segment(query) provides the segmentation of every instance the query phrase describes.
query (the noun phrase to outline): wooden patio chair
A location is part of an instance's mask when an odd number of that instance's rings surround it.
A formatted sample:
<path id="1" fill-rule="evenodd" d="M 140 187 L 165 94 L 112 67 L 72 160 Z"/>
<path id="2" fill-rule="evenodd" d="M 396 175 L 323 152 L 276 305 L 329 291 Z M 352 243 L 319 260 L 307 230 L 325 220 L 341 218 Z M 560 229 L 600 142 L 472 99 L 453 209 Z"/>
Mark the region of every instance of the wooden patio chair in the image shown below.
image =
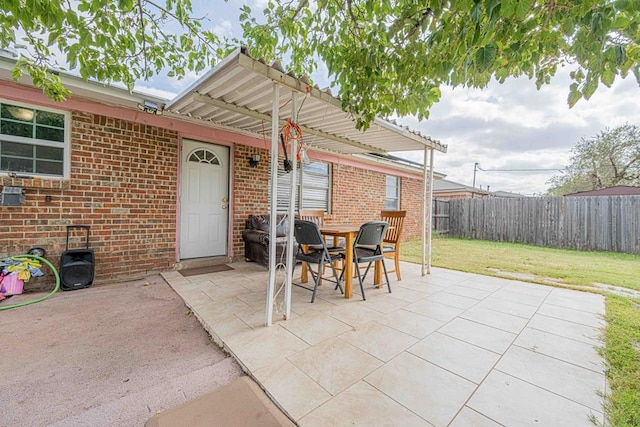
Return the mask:
<path id="1" fill-rule="evenodd" d="M 383 252 L 385 257 L 394 259 L 395 267 L 393 270 L 388 270 L 389 273 L 395 272 L 398 281 L 401 281 L 400 265 L 399 261 L 400 249 L 400 245 L 402 236 L 404 220 L 406 216 L 406 211 L 381 211 L 381 219 L 389 224 L 384 240 Z"/>
<path id="2" fill-rule="evenodd" d="M 298 210 L 297 219 L 313 222 L 320 226 L 324 225 L 324 215 L 325 213 L 323 209 L 313 210 L 309 209 L 305 210 L 300 209 L 302 210 Z"/>
<path id="3" fill-rule="evenodd" d="M 321 209 L 299 209 L 295 219 L 312 222 L 316 224 L 320 227 L 324 226 L 324 221 L 325 211 Z M 330 253 L 343 253 L 346 247 L 338 245 L 338 241 L 335 237 L 332 245 L 326 245 L 326 238 L 322 237 L 325 241 L 325 245 Z M 319 282 L 321 286 L 322 280 L 322 275 L 324 275 L 324 266 Z M 310 249 L 318 250 L 320 248 L 316 246 L 317 247 L 311 247 Z M 338 263 L 334 263 L 334 267 L 338 267 Z"/>

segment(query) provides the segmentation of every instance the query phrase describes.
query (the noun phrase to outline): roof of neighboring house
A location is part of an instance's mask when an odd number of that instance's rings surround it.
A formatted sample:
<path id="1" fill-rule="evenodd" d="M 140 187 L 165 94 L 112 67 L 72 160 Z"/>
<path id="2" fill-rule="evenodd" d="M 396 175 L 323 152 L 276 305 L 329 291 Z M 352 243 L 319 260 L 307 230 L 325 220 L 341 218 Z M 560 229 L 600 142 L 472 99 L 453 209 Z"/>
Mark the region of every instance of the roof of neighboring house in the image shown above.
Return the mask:
<path id="1" fill-rule="evenodd" d="M 491 193 L 495 196 L 493 197 L 510 198 L 514 198 L 529 197 L 527 196 L 522 194 L 505 191 L 499 190 Z"/>
<path id="2" fill-rule="evenodd" d="M 629 195 L 640 195 L 640 187 L 626 186 L 614 186 L 610 187 L 601 189 L 578 192 L 574 193 L 567 194 L 563 195 L 569 197 L 592 196 L 606 196 Z"/>
<path id="3" fill-rule="evenodd" d="M 490 192 L 466 185 L 445 179 L 434 181 L 433 193 L 441 193 L 470 192 L 468 193 L 487 195 L 491 194 Z"/>

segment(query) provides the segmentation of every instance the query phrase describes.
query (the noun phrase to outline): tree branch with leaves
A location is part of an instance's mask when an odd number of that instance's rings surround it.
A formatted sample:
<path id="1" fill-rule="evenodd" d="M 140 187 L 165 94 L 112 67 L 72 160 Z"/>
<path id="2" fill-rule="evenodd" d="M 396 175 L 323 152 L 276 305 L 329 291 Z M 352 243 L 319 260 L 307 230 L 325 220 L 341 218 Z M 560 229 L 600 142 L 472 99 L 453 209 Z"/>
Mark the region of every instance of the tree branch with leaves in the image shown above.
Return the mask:
<path id="1" fill-rule="evenodd" d="M 233 40 L 235 46 L 204 29 L 201 19 L 193 18 L 191 0 L 168 0 L 162 5 L 151 0 L 89 0 L 61 1 L 5 0 L 0 3 L 0 48 L 13 48 L 22 53 L 13 77 L 26 73 L 54 100 L 62 100 L 69 94 L 49 68 L 71 68 L 84 77 L 106 82 L 122 82 L 132 89 L 134 81 L 147 79 L 160 72 L 179 78 L 187 71 L 199 72 L 210 67 L 239 44 L 249 45 L 252 56 L 273 60 L 287 60 L 286 68 L 300 75 L 311 75 L 321 63 L 325 64 L 345 110 L 353 114 L 359 128 L 366 128 L 375 116 L 414 115 L 419 119 L 428 118 L 430 106 L 440 100 L 442 85 L 484 88 L 492 79 L 502 83 L 509 77 L 528 76 L 539 87 L 550 82 L 560 67 L 568 69 L 573 80 L 568 90 L 567 103 L 572 106 L 581 99 L 589 99 L 600 85 L 611 86 L 616 78 L 632 75 L 640 84 L 640 0 L 444 0 L 421 2 L 410 0 L 271 0 L 257 15 L 247 6 L 241 6 L 239 14 L 243 37 Z"/>
<path id="2" fill-rule="evenodd" d="M 560 0 L 546 1 L 524 0 L 450 0 L 427 2 L 404 0 L 321 0 L 315 3 L 270 1 L 264 11 L 266 22 L 258 25 L 247 6 L 244 11 L 245 37 L 254 55 L 268 59 L 291 57 L 293 71 L 309 74 L 317 65 L 314 58 L 326 65 L 343 101 L 343 106 L 357 117 L 361 127 L 366 127 L 375 115 L 388 116 L 413 114 L 420 119 L 428 117 L 430 107 L 440 99 L 440 87 L 444 85 L 484 88 L 493 79 L 503 83 L 508 77 L 528 76 L 539 87 L 548 84 L 561 66 L 571 70 L 572 81 L 566 102 L 572 107 L 581 99 L 589 99 L 600 85 L 611 86 L 616 78 L 633 74 L 640 84 L 640 2 L 629 0 L 604 1 L 600 0 Z M 346 10 L 349 15 L 347 20 L 340 15 Z"/>
<path id="3" fill-rule="evenodd" d="M 131 90 L 136 81 L 145 80 L 161 72 L 180 78 L 188 71 L 200 72 L 212 66 L 229 52 L 229 45 L 213 33 L 203 28 L 203 20 L 191 17 L 192 9 L 191 0 L 167 0 L 164 6 L 149 0 L 127 0 L 107 1 L 101 0 L 53 1 L 7 0 L 0 4 L 2 19 L 0 23 L 0 48 L 18 51 L 19 57 L 13 76 L 18 79 L 25 73 L 32 77 L 35 86 L 41 87 L 50 99 L 61 102 L 71 94 L 62 84 L 58 75 L 50 70 L 75 70 L 85 79 L 94 79 L 105 83 L 122 82 Z"/>
<path id="4" fill-rule="evenodd" d="M 551 186 L 547 191 L 548 195 L 558 196 L 571 193 L 606 188 L 619 185 L 640 187 L 640 127 L 627 124 L 611 130 L 607 129 L 591 138 L 583 139 L 573 148 L 570 163 L 560 174 L 553 177 L 550 181 Z"/>

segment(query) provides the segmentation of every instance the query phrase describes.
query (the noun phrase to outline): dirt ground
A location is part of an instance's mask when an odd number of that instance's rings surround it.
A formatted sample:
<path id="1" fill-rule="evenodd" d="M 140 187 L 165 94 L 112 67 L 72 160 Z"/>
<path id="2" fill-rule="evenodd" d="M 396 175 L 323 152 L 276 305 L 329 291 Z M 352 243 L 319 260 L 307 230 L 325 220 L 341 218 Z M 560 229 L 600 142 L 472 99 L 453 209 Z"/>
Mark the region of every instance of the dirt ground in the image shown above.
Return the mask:
<path id="1" fill-rule="evenodd" d="M 0 312 L 0 426 L 142 426 L 148 418 L 160 411 L 168 409 L 227 383 L 243 374 L 237 363 L 217 347 L 175 293 L 158 274 L 142 280 L 125 283 L 95 286 L 85 289 L 66 292 L 59 291 L 46 301 Z M 0 307 L 41 297 L 42 293 L 25 293 L 3 301 Z"/>

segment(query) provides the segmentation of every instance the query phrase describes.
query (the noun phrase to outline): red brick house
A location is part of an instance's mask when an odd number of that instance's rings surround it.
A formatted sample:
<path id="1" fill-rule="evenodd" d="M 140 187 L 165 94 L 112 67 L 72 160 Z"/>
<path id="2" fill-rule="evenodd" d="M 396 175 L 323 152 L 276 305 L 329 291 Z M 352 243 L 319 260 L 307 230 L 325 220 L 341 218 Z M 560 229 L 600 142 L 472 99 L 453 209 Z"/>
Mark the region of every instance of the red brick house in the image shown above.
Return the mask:
<path id="1" fill-rule="evenodd" d="M 268 214 L 271 128 L 269 104 L 273 86 L 283 87 L 278 103 L 296 105 L 310 163 L 306 167 L 298 190 L 304 207 L 324 207 L 330 220 L 355 222 L 378 218 L 379 212 L 387 207 L 408 210 L 404 236 L 408 238 L 420 236 L 425 173 L 420 167 L 366 154 L 419 149 L 446 152 L 446 146 L 389 122 L 378 120 L 365 133 L 356 130 L 350 117 L 340 110 L 339 100 L 280 70 L 277 64 L 269 66 L 238 51 L 172 101 L 85 81 L 72 76 L 61 76 L 74 97 L 62 103 L 53 103 L 25 79 L 14 83 L 9 73 L 15 61 L 0 57 L 0 181 L 1 187 L 24 188 L 24 201 L 18 206 L 0 206 L 0 257 L 20 254 L 37 245 L 46 249 L 48 257 L 55 265 L 65 247 L 66 225 L 91 225 L 90 245 L 95 250 L 96 282 L 144 276 L 149 273 L 174 269 L 189 261 L 242 260 L 243 252 L 242 230 L 248 214 Z M 283 120 L 294 111 L 287 105 L 279 113 Z M 210 195 L 206 202 L 190 196 L 197 193 Z"/>

